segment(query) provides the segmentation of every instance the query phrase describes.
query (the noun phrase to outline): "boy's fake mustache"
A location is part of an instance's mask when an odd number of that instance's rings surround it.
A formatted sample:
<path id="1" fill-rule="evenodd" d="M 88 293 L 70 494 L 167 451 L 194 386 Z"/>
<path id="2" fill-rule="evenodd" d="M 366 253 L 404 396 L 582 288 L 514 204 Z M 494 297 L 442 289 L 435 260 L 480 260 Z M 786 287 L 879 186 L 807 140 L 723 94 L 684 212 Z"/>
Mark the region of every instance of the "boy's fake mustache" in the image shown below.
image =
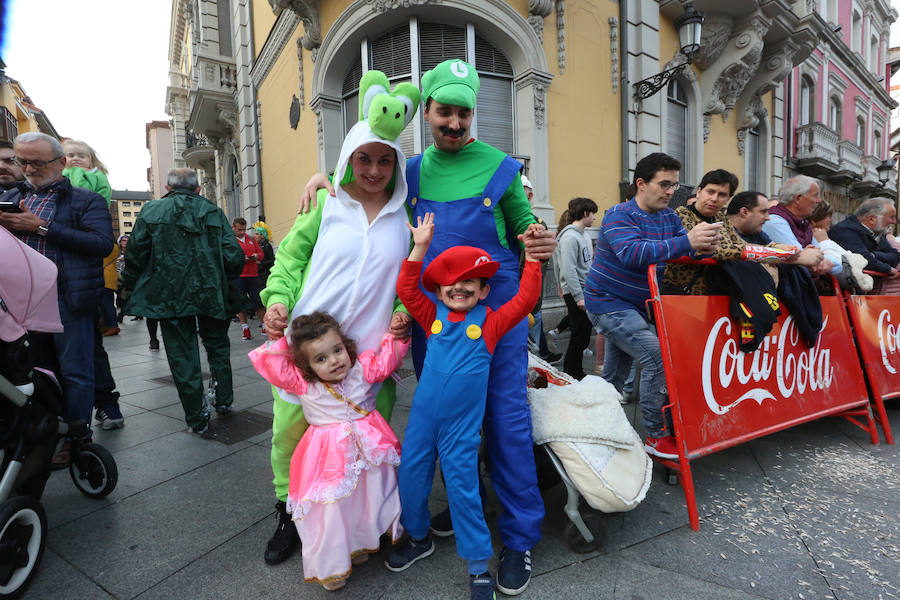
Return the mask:
<path id="1" fill-rule="evenodd" d="M 460 289 L 452 289 L 446 293 L 449 295 L 457 295 L 461 294 L 467 296 L 465 297 L 470 297 L 474 295 L 474 292 L 470 290 Z"/>

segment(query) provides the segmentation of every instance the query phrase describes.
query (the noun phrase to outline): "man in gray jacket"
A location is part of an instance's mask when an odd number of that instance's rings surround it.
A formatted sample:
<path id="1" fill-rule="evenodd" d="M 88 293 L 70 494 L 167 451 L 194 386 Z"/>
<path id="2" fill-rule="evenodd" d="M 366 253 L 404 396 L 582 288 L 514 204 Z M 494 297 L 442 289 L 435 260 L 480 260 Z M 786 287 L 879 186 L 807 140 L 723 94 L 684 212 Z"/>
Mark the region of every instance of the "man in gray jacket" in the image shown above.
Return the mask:
<path id="1" fill-rule="evenodd" d="M 586 375 L 583 369 L 583 354 L 589 343 L 592 326 L 585 309 L 584 296 L 584 284 L 588 274 L 593 255 L 591 241 L 585 230 L 592 225 L 598 208 L 595 202 L 589 198 L 577 197 L 569 202 L 567 213 L 569 224 L 559 232 L 557 239 L 556 260 L 558 267 L 559 284 L 567 307 L 571 333 L 569 344 L 564 358 L 563 367 L 566 373 L 580 380 Z"/>

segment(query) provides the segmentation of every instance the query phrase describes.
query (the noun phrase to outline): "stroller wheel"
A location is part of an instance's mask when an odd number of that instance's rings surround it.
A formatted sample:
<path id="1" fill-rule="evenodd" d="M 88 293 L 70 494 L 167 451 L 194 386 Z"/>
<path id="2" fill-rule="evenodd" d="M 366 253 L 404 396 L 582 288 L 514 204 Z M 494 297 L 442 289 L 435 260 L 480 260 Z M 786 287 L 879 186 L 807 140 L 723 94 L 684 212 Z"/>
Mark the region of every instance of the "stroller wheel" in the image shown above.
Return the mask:
<path id="1" fill-rule="evenodd" d="M 46 541 L 47 523 L 45 510 L 38 500 L 27 496 L 16 496 L 0 504 L 0 599 L 18 598 L 23 594 L 33 578 L 43 553 Z"/>
<path id="2" fill-rule="evenodd" d="M 582 516 L 582 520 L 594 539 L 588 542 L 579 530 L 571 521 L 566 524 L 565 535 L 568 544 L 571 550 L 576 553 L 587 553 L 595 551 L 599 549 L 604 541 L 606 530 L 606 525 L 601 515 L 590 513 Z"/>
<path id="3" fill-rule="evenodd" d="M 112 492 L 116 486 L 118 475 L 116 463 L 111 453 L 102 446 L 94 443 L 89 443 L 80 446 L 73 454 L 69 467 L 71 477 L 76 487 L 88 497 L 101 498 Z"/>

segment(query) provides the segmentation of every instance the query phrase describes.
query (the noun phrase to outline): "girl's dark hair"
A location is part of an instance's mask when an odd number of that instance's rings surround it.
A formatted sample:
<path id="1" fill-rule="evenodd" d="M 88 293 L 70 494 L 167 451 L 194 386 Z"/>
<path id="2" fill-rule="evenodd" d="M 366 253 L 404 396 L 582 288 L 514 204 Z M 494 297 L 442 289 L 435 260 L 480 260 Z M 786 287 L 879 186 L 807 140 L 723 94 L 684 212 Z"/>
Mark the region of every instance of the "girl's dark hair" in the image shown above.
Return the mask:
<path id="1" fill-rule="evenodd" d="M 351 361 L 351 366 L 355 364 L 357 357 L 357 344 L 342 331 L 336 319 L 327 313 L 318 311 L 309 314 L 299 316 L 291 322 L 290 339 L 292 351 L 292 359 L 294 363 L 301 371 L 305 379 L 310 383 L 319 381 L 318 377 L 313 370 L 306 354 L 302 349 L 303 344 L 317 339 L 332 330 L 337 331 L 346 349 Z"/>
<path id="2" fill-rule="evenodd" d="M 815 222 L 823 220 L 834 213 L 830 204 L 823 199 L 813 210 L 807 220 L 810 222 Z"/>
<path id="3" fill-rule="evenodd" d="M 572 222 L 570 211 L 568 209 L 563 211 L 558 222 L 556 235 L 559 236 L 563 229 L 567 226 Z"/>

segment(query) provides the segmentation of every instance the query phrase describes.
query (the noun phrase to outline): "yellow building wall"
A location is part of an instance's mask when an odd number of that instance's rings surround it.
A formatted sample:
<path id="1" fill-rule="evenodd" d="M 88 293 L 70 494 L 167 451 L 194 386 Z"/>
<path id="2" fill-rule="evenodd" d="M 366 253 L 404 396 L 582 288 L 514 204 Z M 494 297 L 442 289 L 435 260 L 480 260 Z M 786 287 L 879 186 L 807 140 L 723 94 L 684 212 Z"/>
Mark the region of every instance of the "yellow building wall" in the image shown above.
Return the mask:
<path id="1" fill-rule="evenodd" d="M 591 197 L 598 205 L 601 213 L 618 202 L 618 184 L 621 177 L 621 155 L 622 133 L 620 121 L 620 95 L 612 90 L 609 31 L 608 18 L 618 16 L 618 5 L 605 0 L 566 3 L 566 64 L 564 73 L 560 75 L 557 57 L 556 13 L 552 11 L 545 20 L 544 47 L 549 70 L 555 76 L 547 92 L 547 126 L 549 147 L 550 199 L 557 220 L 566 208 L 569 200 L 578 196 Z M 514 2 L 520 12 L 527 16 L 527 1 Z"/>
<path id="2" fill-rule="evenodd" d="M 555 10 L 545 19 L 544 48 L 549 70 L 554 76 L 546 96 L 546 122 L 549 148 L 550 200 L 557 219 L 573 196 L 592 197 L 603 210 L 618 202 L 618 185 L 621 175 L 621 156 L 620 95 L 612 91 L 608 18 L 618 15 L 618 5 L 604 0 L 586 1 L 566 5 L 566 70 L 561 76 L 558 71 Z M 296 38 L 304 33 L 301 24 L 257 92 L 261 107 L 261 172 L 264 188 L 265 213 L 276 243 L 280 242 L 295 220 L 297 203 L 303 184 L 317 168 L 318 154 L 315 115 L 305 106 L 296 132 L 287 126 L 288 108 L 297 85 Z M 262 24 L 274 25 L 267 0 L 253 0 L 255 47 L 258 54 L 269 33 Z M 323 37 L 351 1 L 322 3 L 321 20 Z M 311 99 L 311 84 L 315 67 L 309 53 L 304 52 L 304 78 L 306 101 Z M 528 0 L 510 0 L 509 4 L 525 18 L 528 14 Z"/>
<path id="3" fill-rule="evenodd" d="M 743 157 L 738 153 L 736 120 L 732 113 L 727 122 L 723 123 L 721 115 L 712 115 L 709 138 L 704 147 L 704 172 L 716 169 L 724 169 L 738 175 L 741 185 L 744 180 L 744 164 Z"/>
<path id="4" fill-rule="evenodd" d="M 297 130 L 290 128 L 288 121 L 288 112 L 298 84 L 298 71 L 296 53 L 296 39 L 303 34 L 302 25 L 296 31 L 258 90 L 257 96 L 261 106 L 260 132 L 262 140 L 261 165 L 266 220 L 273 232 L 274 243 L 278 244 L 291 228 L 296 217 L 297 204 L 304 184 L 317 169 L 318 153 L 315 115 L 308 106 L 303 106 Z M 310 53 L 304 52 L 304 82 L 306 99 L 309 100 L 314 65 Z"/>
<path id="5" fill-rule="evenodd" d="M 254 45 L 254 55 L 259 56 L 271 30 L 277 19 L 277 17 L 268 0 L 252 0 L 251 10 L 252 12 L 253 37 Z"/>

